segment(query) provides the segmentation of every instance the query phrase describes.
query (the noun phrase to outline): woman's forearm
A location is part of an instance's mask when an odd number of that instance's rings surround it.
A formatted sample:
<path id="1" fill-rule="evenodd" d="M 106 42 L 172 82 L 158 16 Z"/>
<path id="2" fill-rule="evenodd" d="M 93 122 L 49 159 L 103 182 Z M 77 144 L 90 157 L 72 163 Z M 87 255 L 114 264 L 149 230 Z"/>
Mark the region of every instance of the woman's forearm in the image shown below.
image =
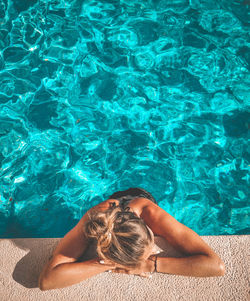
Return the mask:
<path id="1" fill-rule="evenodd" d="M 78 262 L 66 263 L 60 264 L 49 271 L 39 280 L 39 286 L 41 290 L 47 290 L 61 288 L 72 285 L 78 283 L 99 273 L 105 272 L 105 271 L 109 270 L 109 267 L 98 263 L 97 258 L 82 262 Z"/>
<path id="2" fill-rule="evenodd" d="M 187 257 L 182 258 L 162 257 L 157 257 L 157 272 L 188 276 L 198 277 L 202 277 L 223 276 L 225 273 L 225 267 L 223 262 L 218 258 L 212 258 L 208 256 L 204 255 L 195 255 Z"/>

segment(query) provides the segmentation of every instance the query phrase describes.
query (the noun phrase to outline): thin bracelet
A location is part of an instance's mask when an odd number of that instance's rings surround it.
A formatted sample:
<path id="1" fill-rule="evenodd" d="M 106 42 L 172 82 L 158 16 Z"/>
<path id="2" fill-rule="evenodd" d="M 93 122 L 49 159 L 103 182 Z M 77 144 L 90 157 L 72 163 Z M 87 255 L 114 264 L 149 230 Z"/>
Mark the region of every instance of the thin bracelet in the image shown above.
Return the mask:
<path id="1" fill-rule="evenodd" d="M 158 255 L 155 255 L 155 267 L 154 272 L 157 272 L 157 259 Z"/>

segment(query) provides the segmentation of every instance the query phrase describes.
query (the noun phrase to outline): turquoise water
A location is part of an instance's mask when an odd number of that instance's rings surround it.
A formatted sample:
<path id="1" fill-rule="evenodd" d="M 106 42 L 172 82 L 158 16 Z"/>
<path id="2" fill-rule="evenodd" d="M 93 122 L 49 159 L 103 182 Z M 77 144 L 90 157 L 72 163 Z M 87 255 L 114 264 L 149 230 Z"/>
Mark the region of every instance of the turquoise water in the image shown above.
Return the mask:
<path id="1" fill-rule="evenodd" d="M 250 234 L 249 203 L 249 119 L 250 54 L 249 23 L 250 3 L 246 1 L 185 0 L 159 1 L 32 1 L 2 0 L 0 4 L 0 232 L 0 238 L 25 237 L 62 237 L 73 227 L 88 209 L 106 199 L 116 191 L 139 186 L 151 192 L 161 207 L 200 235 L 219 235 Z"/>

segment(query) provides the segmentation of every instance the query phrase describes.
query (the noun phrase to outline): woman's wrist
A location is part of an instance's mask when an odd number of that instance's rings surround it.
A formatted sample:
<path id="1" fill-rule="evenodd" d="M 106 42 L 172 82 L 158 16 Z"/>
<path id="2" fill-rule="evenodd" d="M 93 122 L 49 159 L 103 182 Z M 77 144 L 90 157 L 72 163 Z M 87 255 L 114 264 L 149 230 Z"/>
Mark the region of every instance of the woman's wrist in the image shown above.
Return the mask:
<path id="1" fill-rule="evenodd" d="M 116 269 L 116 264 L 110 261 L 99 259 L 101 258 L 96 258 L 96 262 L 94 262 L 98 265 L 103 267 L 104 271 L 111 271 Z"/>
<path id="2" fill-rule="evenodd" d="M 152 255 L 148 258 L 147 263 L 147 272 L 153 273 L 154 271 L 155 273 L 155 261 L 157 260 L 156 255 Z"/>

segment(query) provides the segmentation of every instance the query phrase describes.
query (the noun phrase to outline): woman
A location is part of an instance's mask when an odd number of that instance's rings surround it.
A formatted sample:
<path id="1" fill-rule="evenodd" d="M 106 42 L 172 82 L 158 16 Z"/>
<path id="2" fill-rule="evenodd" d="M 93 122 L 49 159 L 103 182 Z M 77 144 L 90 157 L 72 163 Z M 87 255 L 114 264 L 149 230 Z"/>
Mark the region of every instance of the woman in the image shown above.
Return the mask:
<path id="1" fill-rule="evenodd" d="M 147 278 L 154 272 L 200 277 L 221 276 L 225 275 L 225 265 L 218 255 L 207 245 L 197 233 L 179 222 L 157 205 L 157 203 L 151 194 L 142 188 L 131 188 L 124 191 L 119 191 L 111 195 L 108 199 L 93 207 L 83 216 L 76 226 L 61 239 L 49 261 L 44 268 L 39 278 L 39 289 L 44 290 L 66 287 L 82 281 L 95 275 L 107 271 L 139 275 Z M 180 252 L 184 253 L 187 257 L 177 258 L 158 256 L 154 249 L 154 234 L 163 237 Z M 86 249 L 92 243 L 96 243 L 96 255 L 93 259 L 82 261 L 81 257 Z"/>

